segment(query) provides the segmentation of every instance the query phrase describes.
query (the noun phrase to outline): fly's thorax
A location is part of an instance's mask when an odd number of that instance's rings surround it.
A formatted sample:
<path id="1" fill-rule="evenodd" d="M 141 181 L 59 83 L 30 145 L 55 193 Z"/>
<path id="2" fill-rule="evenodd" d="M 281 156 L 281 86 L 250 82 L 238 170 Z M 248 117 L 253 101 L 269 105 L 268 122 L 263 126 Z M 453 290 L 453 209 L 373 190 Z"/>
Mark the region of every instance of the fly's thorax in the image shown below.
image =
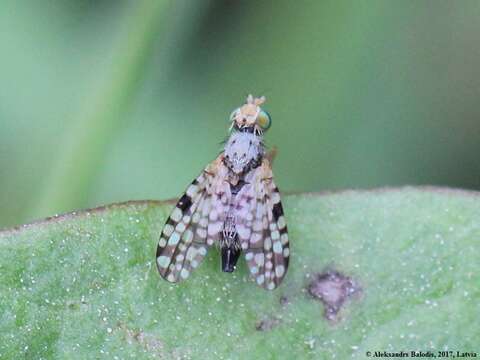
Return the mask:
<path id="1" fill-rule="evenodd" d="M 229 138 L 225 146 L 224 153 L 224 160 L 225 164 L 230 170 L 236 174 L 246 173 L 249 170 L 259 165 L 264 154 L 264 146 L 262 142 L 262 137 L 254 133 L 234 131 Z"/>

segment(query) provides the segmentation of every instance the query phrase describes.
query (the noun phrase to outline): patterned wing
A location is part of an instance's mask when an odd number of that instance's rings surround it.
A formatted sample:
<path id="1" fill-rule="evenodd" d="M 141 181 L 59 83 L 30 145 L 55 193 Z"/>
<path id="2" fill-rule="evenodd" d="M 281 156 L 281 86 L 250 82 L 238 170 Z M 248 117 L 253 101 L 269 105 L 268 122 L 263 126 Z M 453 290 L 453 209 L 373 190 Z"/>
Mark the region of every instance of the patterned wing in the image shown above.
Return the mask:
<path id="1" fill-rule="evenodd" d="M 157 248 L 156 259 L 158 270 L 162 277 L 170 282 L 178 282 L 187 278 L 190 274 L 200 263 L 206 255 L 208 247 L 218 240 L 221 227 L 222 220 L 221 215 L 221 199 L 226 197 L 224 187 L 226 183 L 223 178 L 225 174 L 222 163 L 217 159 L 204 170 L 192 183 L 187 189 L 185 193 L 179 200 L 167 221 L 162 231 Z"/>
<path id="2" fill-rule="evenodd" d="M 253 171 L 247 183 L 238 194 L 241 206 L 238 215 L 238 224 L 237 228 L 242 248 L 247 250 L 245 256 L 250 272 L 258 285 L 269 290 L 275 289 L 282 281 L 287 271 L 290 253 L 287 228 L 279 192 L 273 180 L 273 176 L 269 162 L 265 159 L 260 167 Z"/>

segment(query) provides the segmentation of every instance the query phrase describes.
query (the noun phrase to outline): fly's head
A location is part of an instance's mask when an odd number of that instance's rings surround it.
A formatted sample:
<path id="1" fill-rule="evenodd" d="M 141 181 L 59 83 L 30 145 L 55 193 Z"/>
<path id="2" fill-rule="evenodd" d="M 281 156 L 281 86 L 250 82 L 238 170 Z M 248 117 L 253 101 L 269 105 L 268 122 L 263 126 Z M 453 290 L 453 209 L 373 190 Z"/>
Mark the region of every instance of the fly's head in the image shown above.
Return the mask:
<path id="1" fill-rule="evenodd" d="M 255 98 L 250 94 L 247 98 L 246 103 L 232 112 L 230 116 L 231 128 L 238 131 L 252 133 L 256 135 L 262 135 L 271 125 L 271 117 L 267 112 L 260 107 L 267 99 L 263 96 Z"/>
<path id="2" fill-rule="evenodd" d="M 260 165 L 264 153 L 263 134 L 271 125 L 271 119 L 268 113 L 260 107 L 265 101 L 265 97 L 255 98 L 249 94 L 245 104 L 233 111 L 230 117 L 232 131 L 225 145 L 223 161 L 233 174 L 239 176 L 248 172 L 252 169 Z"/>

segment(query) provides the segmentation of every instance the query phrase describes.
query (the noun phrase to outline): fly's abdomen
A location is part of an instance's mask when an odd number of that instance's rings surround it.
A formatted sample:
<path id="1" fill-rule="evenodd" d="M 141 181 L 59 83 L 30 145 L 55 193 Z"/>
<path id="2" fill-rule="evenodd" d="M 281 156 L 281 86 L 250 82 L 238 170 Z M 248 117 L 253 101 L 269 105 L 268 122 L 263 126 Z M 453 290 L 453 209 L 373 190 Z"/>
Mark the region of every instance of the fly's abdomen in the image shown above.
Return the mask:
<path id="1" fill-rule="evenodd" d="M 222 271 L 227 272 L 233 272 L 241 252 L 241 249 L 236 228 L 235 214 L 231 213 L 230 211 L 225 220 L 222 233 L 222 237 L 220 245 L 221 246 L 222 262 Z"/>

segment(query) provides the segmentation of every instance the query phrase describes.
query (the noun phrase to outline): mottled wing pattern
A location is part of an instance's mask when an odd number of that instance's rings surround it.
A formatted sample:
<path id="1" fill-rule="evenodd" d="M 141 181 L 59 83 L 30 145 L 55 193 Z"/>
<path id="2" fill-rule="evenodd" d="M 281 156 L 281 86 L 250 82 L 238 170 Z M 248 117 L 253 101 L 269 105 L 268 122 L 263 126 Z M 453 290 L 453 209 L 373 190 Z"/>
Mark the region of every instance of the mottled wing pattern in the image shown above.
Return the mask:
<path id="1" fill-rule="evenodd" d="M 273 175 L 268 160 L 264 160 L 261 167 L 257 168 L 238 195 L 241 207 L 237 215 L 238 224 L 237 229 L 242 248 L 247 250 L 245 257 L 251 274 L 258 285 L 270 290 L 275 289 L 282 281 L 287 271 L 289 259 L 289 245 L 287 229 L 279 192 L 273 180 Z"/>
<path id="2" fill-rule="evenodd" d="M 218 186 L 225 182 L 219 178 L 225 175 L 217 159 L 204 170 L 191 184 L 175 206 L 164 227 L 158 244 L 156 257 L 158 270 L 162 277 L 171 282 L 178 282 L 187 278 L 200 263 L 206 255 L 208 247 L 219 237 L 218 231 L 222 228 L 216 223 L 221 220 L 211 214 L 222 209 L 218 209 L 218 198 L 222 196 L 222 189 Z"/>
<path id="3" fill-rule="evenodd" d="M 198 178 L 194 180 L 185 193 L 180 199 L 169 217 L 163 229 L 157 248 L 157 267 L 162 277 L 171 282 L 177 282 L 188 277 L 193 269 L 197 267 L 207 253 L 207 245 L 206 241 L 207 233 L 208 215 L 204 217 L 204 209 L 208 207 L 209 197 L 206 192 L 206 182 L 209 180 L 203 172 Z"/>
<path id="4" fill-rule="evenodd" d="M 207 244 L 211 245 L 215 243 L 219 244 L 219 243 L 222 238 L 223 227 L 230 204 L 231 198 L 231 191 L 230 186 L 227 180 L 228 176 L 228 170 L 223 161 L 223 156 L 222 155 L 208 167 L 206 171 L 212 179 L 207 186 L 207 191 L 210 195 L 210 202 L 208 208 Z"/>

